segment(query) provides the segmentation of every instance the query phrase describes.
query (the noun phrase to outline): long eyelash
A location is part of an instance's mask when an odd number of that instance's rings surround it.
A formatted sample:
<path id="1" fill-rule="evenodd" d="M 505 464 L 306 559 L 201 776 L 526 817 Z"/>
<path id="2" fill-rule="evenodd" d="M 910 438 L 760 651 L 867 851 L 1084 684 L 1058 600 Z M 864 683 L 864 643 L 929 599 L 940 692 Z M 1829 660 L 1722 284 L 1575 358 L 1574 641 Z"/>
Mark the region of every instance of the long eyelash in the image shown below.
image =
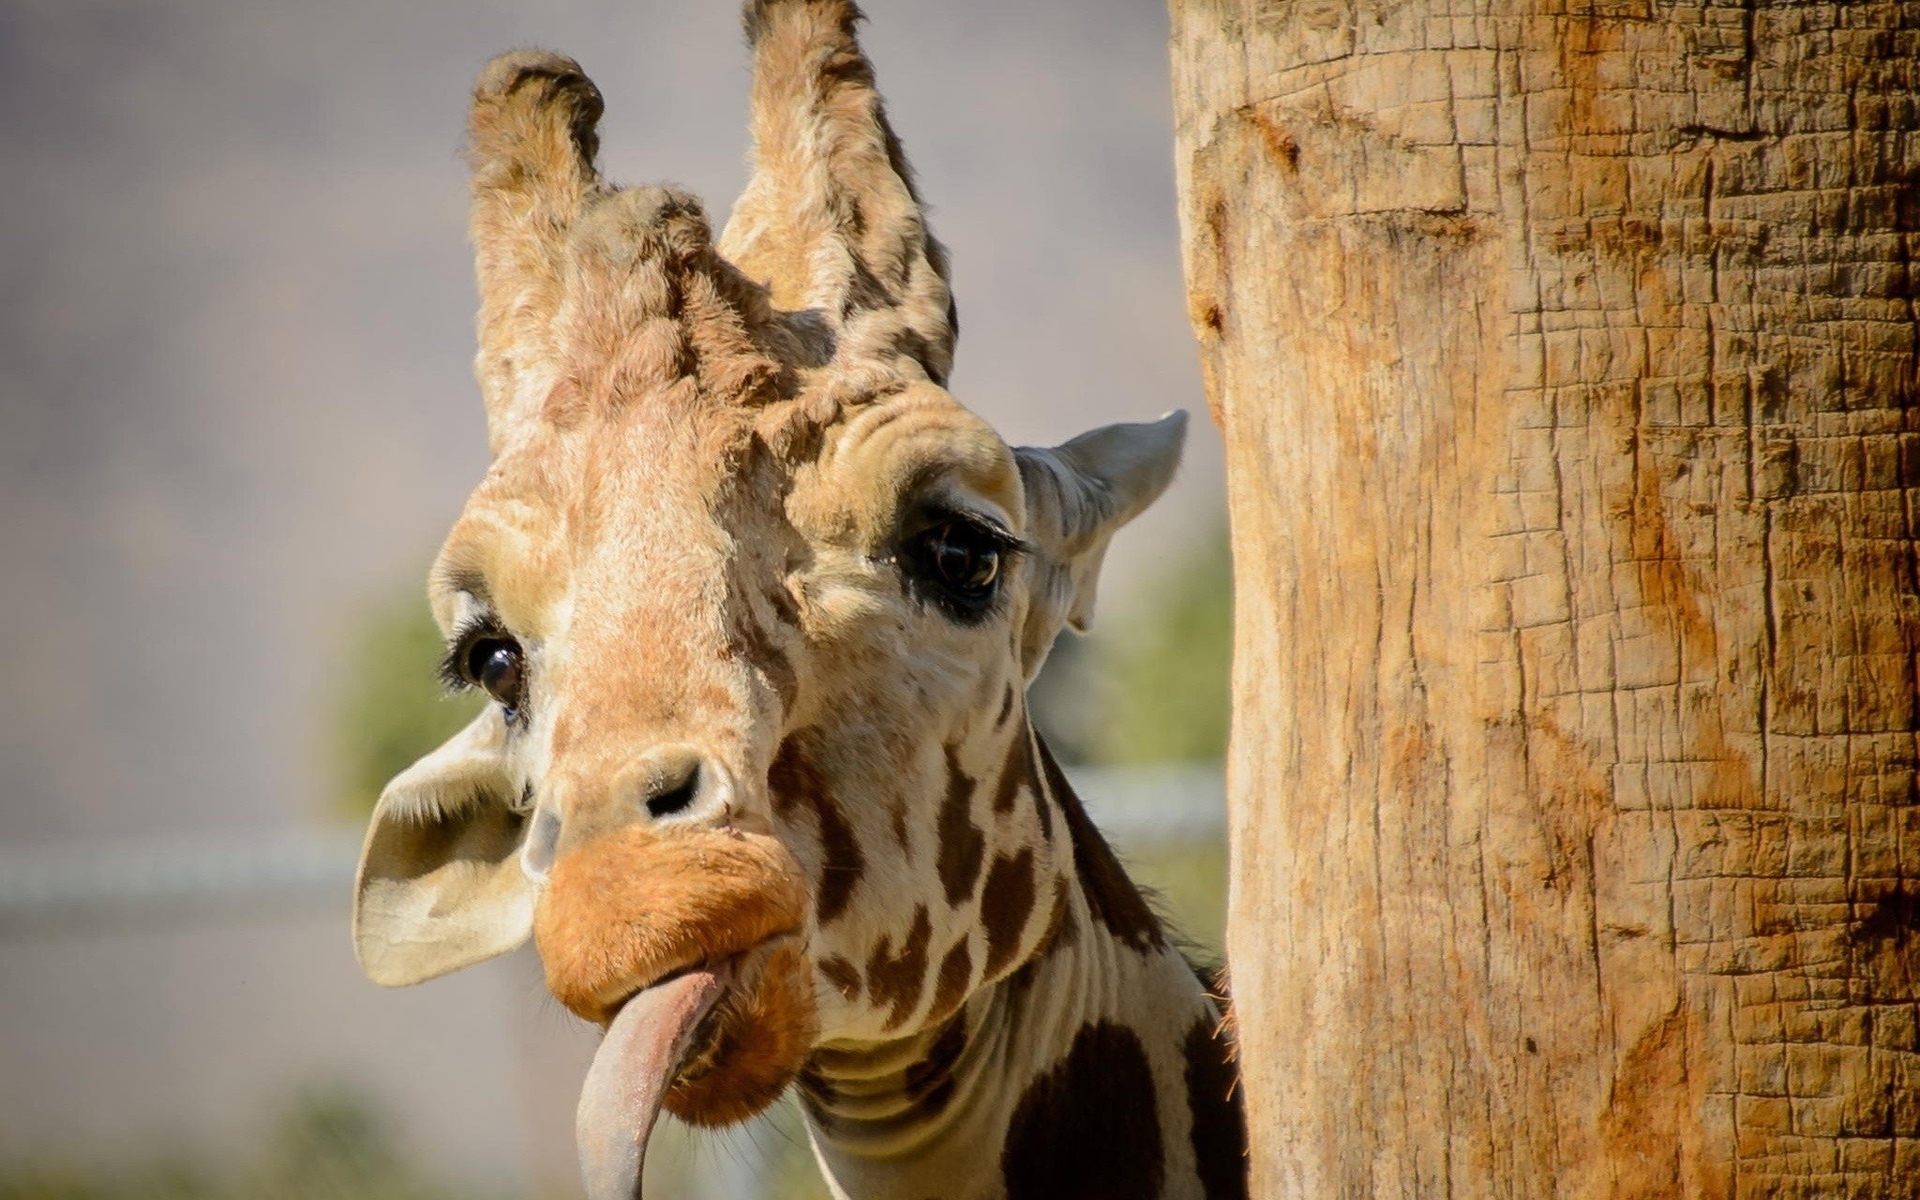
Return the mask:
<path id="1" fill-rule="evenodd" d="M 979 526 L 998 547 L 1005 561 L 1011 563 L 1030 553 L 1032 548 L 1030 544 L 997 527 L 990 525 Z"/>
<path id="2" fill-rule="evenodd" d="M 437 676 L 444 689 L 451 695 L 472 690 L 476 685 L 465 676 L 462 668 L 466 655 L 475 640 L 483 636 L 503 636 L 503 631 L 498 621 L 491 614 L 481 613 L 470 617 L 457 628 L 448 640 L 446 651 L 437 666 Z"/>
<path id="3" fill-rule="evenodd" d="M 993 520 L 973 511 L 948 508 L 933 508 L 927 512 L 930 525 L 945 522 L 962 523 L 992 542 L 1001 553 L 1011 559 L 1030 553 L 1033 546 L 1016 536 Z"/>

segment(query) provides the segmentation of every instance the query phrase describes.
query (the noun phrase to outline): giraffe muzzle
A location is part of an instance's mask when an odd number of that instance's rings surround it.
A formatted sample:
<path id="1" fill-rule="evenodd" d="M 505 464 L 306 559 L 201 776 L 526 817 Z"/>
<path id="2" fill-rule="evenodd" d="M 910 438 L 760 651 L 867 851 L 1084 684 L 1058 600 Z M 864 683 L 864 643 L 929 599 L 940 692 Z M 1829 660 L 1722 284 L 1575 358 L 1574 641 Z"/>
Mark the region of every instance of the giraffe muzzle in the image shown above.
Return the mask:
<path id="1" fill-rule="evenodd" d="M 808 897 L 798 865 L 773 837 L 696 825 L 635 825 L 611 831 L 556 857 L 535 910 L 535 936 L 552 994 L 570 1009 L 608 1029 L 583 1088 L 576 1124 L 583 1174 L 592 1200 L 638 1197 L 646 1141 L 662 1106 L 694 1124 L 718 1126 L 745 1119 L 772 1103 L 804 1062 L 815 1024 L 811 977 L 802 947 Z"/>
<path id="2" fill-rule="evenodd" d="M 551 994 L 579 1016 L 605 1025 L 632 995 L 678 973 L 743 954 L 772 939 L 799 931 L 805 919 L 807 896 L 798 867 L 781 844 L 769 836 L 690 827 L 664 830 L 630 826 L 606 834 L 557 858 L 535 908 L 534 934 Z"/>

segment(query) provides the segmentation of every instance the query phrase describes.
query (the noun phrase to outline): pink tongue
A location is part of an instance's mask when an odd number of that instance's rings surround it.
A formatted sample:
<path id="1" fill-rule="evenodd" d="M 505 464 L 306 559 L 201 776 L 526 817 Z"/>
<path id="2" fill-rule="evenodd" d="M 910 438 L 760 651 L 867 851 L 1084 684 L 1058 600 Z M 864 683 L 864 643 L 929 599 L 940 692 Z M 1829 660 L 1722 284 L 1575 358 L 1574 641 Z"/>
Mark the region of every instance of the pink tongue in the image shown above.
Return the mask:
<path id="1" fill-rule="evenodd" d="M 646 1144 L 664 1096 L 680 1068 L 695 1029 L 724 991 L 724 980 L 712 970 L 698 968 L 638 993 L 624 1005 L 611 1023 L 587 1073 L 576 1116 L 576 1139 L 588 1200 L 640 1200 Z"/>

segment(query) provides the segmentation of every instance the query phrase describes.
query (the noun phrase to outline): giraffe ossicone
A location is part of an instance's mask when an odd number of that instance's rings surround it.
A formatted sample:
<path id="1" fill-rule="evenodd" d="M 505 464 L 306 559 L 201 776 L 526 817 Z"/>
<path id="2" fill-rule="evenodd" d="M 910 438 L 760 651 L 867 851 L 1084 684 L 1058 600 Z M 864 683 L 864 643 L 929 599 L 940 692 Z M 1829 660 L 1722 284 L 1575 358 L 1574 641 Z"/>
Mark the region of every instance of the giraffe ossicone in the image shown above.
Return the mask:
<path id="1" fill-rule="evenodd" d="M 1219 1011 L 1085 814 L 1027 719 L 1024 693 L 1062 627 L 1086 628 L 1107 542 L 1171 481 L 1184 439 L 1185 415 L 1097 429 L 1052 449 L 1014 449 L 945 391 L 956 331 L 945 252 L 932 237 L 844 0 L 756 0 L 748 5 L 755 171 L 717 242 L 698 200 L 672 188 L 610 186 L 594 166 L 601 95 L 573 60 L 532 50 L 500 56 L 478 77 L 470 115 L 473 239 L 480 296 L 478 361 L 493 459 L 435 562 L 428 597 L 447 640 L 446 676 L 494 699 L 470 726 L 389 784 L 370 823 L 357 884 L 354 945 L 367 975 L 385 985 L 420 982 L 535 940 L 554 996 L 609 1031 L 581 1098 L 581 1153 L 593 1198 L 637 1195 L 646 1135 L 660 1106 L 697 1125 L 739 1122 L 797 1086 L 821 1166 L 844 1197 L 1208 1197 L 1244 1195 L 1243 1142 Z"/>

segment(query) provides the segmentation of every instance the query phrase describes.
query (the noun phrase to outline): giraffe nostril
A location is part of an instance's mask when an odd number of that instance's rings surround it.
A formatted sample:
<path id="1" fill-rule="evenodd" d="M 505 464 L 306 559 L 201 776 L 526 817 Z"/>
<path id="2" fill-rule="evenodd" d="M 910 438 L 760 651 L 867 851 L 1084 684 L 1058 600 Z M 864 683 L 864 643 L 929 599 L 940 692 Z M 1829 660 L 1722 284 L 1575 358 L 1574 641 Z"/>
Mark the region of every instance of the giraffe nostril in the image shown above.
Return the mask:
<path id="1" fill-rule="evenodd" d="M 645 803 L 649 816 L 659 819 L 685 811 L 692 806 L 698 794 L 702 771 L 696 761 L 678 785 L 672 785 L 649 796 Z"/>
<path id="2" fill-rule="evenodd" d="M 677 818 L 694 819 L 710 809 L 725 796 L 725 771 L 694 746 L 681 743 L 657 747 L 645 754 L 628 786 L 629 803 L 644 808 L 649 820 L 659 822 Z"/>

